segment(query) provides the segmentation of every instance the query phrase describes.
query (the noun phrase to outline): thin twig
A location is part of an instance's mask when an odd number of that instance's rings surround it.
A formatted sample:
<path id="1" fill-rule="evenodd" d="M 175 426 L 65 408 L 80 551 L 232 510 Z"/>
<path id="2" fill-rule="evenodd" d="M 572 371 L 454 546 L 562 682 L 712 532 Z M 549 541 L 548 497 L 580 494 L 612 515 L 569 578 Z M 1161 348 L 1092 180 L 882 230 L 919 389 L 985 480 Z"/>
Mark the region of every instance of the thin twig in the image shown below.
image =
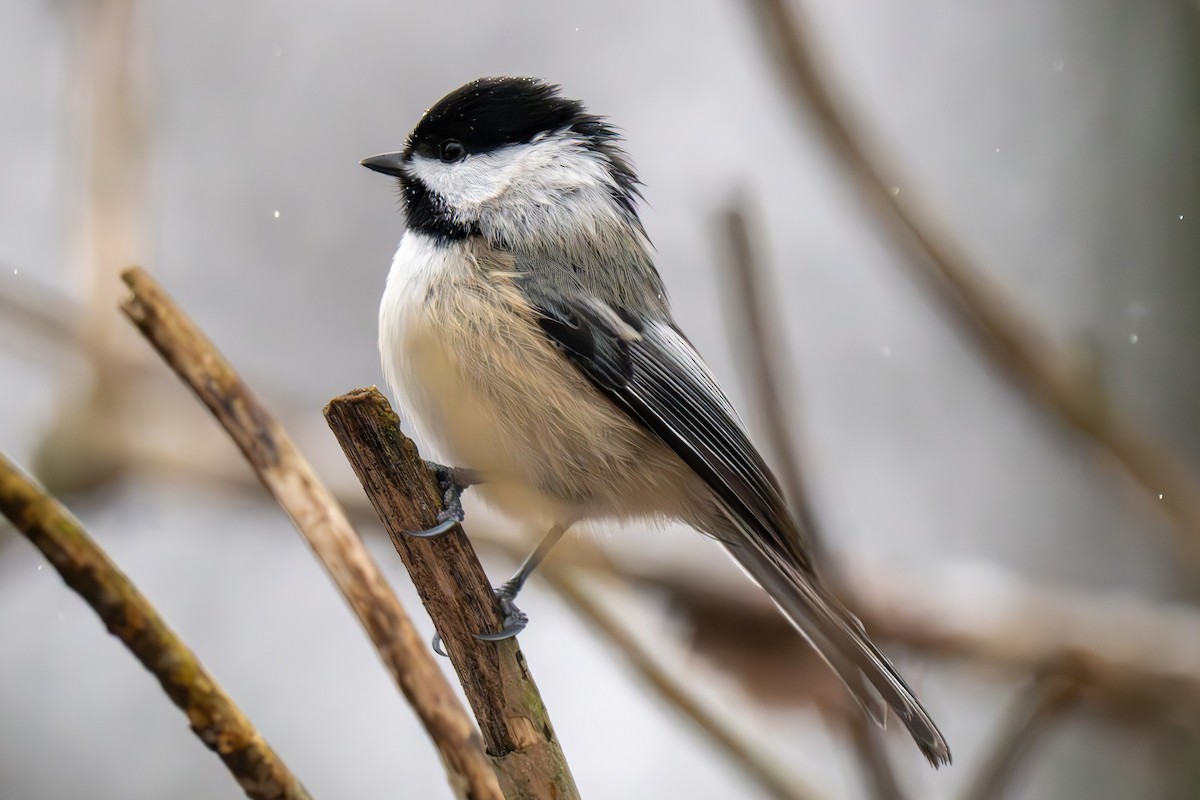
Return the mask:
<path id="1" fill-rule="evenodd" d="M 346 518 L 345 513 L 280 426 L 213 345 L 143 270 L 134 267 L 121 275 L 133 294 L 122 303 L 122 310 L 229 433 L 263 483 L 292 520 L 364 626 L 394 680 L 414 708 L 438 750 L 451 783 L 459 798 L 504 800 L 496 776 L 483 750 L 477 731 L 399 601 Z"/>
<path id="2" fill-rule="evenodd" d="M 731 307 L 735 315 L 734 328 L 745 333 L 748 340 L 743 350 L 748 359 L 754 396 L 766 422 L 793 512 L 814 549 L 818 564 L 825 560 L 822 535 L 796 450 L 800 442 L 792 421 L 797 418 L 796 401 L 792 400 L 790 413 L 782 405 L 785 394 L 776 378 L 780 364 L 787 364 L 785 338 L 772 312 L 763 271 L 755 254 L 747 219 L 741 210 L 749 202 L 744 198 L 728 207 L 725 213 L 726 230 L 734 257 L 726 263 L 731 274 L 735 300 Z M 875 732 L 863 716 L 854 709 L 848 722 L 855 750 L 870 778 L 870 784 L 878 800 L 903 800 L 903 794 Z"/>
<path id="3" fill-rule="evenodd" d="M 868 784 L 876 800 L 904 800 L 905 795 L 900 786 L 883 746 L 880 728 L 864 715 L 859 713 L 849 716 L 848 725 L 857 755 L 864 768 Z"/>
<path id="4" fill-rule="evenodd" d="M 1037 740 L 1077 697 L 1077 682 L 1055 670 L 1050 670 L 1037 679 L 1017 700 L 999 729 L 996 740 L 989 754 L 965 794 L 963 800 L 993 800 L 1001 795 L 1004 787 L 1012 780 L 1021 761 L 1032 749 Z"/>
<path id="5" fill-rule="evenodd" d="M 0 279 L 5 285 L 0 290 L 0 317 L 6 328 L 10 326 L 25 335 L 59 348 L 72 349 L 79 347 L 83 338 L 79 321 L 83 311 L 73 301 L 44 286 L 40 282 L 19 273 L 17 269 L 0 264 Z"/>
<path id="6" fill-rule="evenodd" d="M 766 299 L 770 294 L 764 291 L 765 280 L 755 255 L 747 219 L 741 210 L 747 204 L 744 200 L 730 204 L 724 215 L 725 228 L 733 258 L 724 262 L 731 277 L 734 301 L 730 306 L 735 333 L 744 332 L 747 341 L 743 351 L 749 362 L 747 367 L 755 401 L 766 424 L 769 441 L 776 456 L 777 469 L 800 525 L 818 552 L 818 561 L 823 548 L 819 529 L 796 450 L 801 441 L 792 423 L 796 416 L 796 400 L 790 401 L 791 412 L 783 407 L 783 398 L 790 395 L 782 390 L 776 376 L 781 374 L 779 366 L 791 363 L 786 352 L 786 339 Z"/>
<path id="7" fill-rule="evenodd" d="M 476 638 L 477 633 L 499 631 L 503 624 L 494 592 L 461 526 L 434 538 L 413 537 L 407 532 L 427 529 L 435 524 L 443 501 L 433 472 L 421 460 L 414 443 L 401 433 L 399 420 L 384 397 L 374 388 L 354 391 L 331 400 L 324 414 L 388 533 L 440 635 L 476 717 L 507 800 L 574 799 L 579 795 L 547 712 L 516 639 L 487 643 Z"/>
<path id="8" fill-rule="evenodd" d="M 794 0 L 748 0 L 787 86 L 793 106 L 801 113 L 816 119 L 828 142 L 854 178 L 865 199 L 903 245 L 908 264 L 926 281 L 939 299 L 990 354 L 1002 372 L 1078 432 L 1086 436 L 1112 457 L 1173 523 L 1191 555 L 1200 555 L 1200 481 L 1182 461 L 1115 411 L 1095 379 L 1093 367 L 1054 344 L 968 254 L 915 198 L 915 192 L 906 187 L 903 195 L 889 188 L 896 173 L 878 154 L 880 150 L 851 123 L 832 90 Z"/>
<path id="9" fill-rule="evenodd" d="M 586 591 L 571 571 L 554 560 L 541 565 L 538 574 L 567 602 L 570 607 L 624 656 L 629 664 L 656 693 L 687 717 L 726 755 L 735 763 L 771 797 L 781 800 L 813 800 L 822 796 L 815 788 L 805 785 L 799 777 L 786 771 L 753 744 L 744 740 L 737 731 L 728 725 L 655 659 L 624 626 Z M 517 560 L 522 556 L 514 546 L 506 546 L 508 554 Z"/>
<path id="10" fill-rule="evenodd" d="M 119 269 L 138 260 L 147 249 L 146 178 L 149 153 L 145 75 L 137 68 L 146 48 L 143 4 L 136 0 L 95 0 L 60 4 L 72 37 L 70 70 L 72 109 L 70 154 L 76 158 L 66 169 L 80 184 L 71 212 L 71 258 L 85 296 L 71 324 L 78 327 L 78 341 L 90 368 L 69 376 L 69 386 L 59 394 L 55 416 L 38 443 L 33 460 L 34 470 L 53 491 L 66 492 L 95 488 L 111 481 L 129 467 L 131 454 L 126 444 L 131 431 L 132 385 L 124 368 L 129 353 L 141 347 L 112 311 L 122 286 L 115 278 Z"/>
<path id="11" fill-rule="evenodd" d="M 60 504 L 33 484 L 18 468 L 0 454 L 0 512 L 40 550 L 65 580 L 96 612 L 107 627 L 158 680 L 171 700 L 187 716 L 190 726 L 206 747 L 216 752 L 248 797 L 258 800 L 309 800 L 309 794 L 183 641 L 167 625 L 156 610 L 83 529 L 80 523 Z"/>
<path id="12" fill-rule="evenodd" d="M 920 570 L 846 555 L 842 587 L 859 617 L 873 634 L 929 656 L 963 660 L 1010 675 L 1025 675 L 1069 658 L 1073 677 L 1088 689 L 1085 699 L 1099 708 L 1120 715 L 1164 714 L 1186 720 L 1200 716 L 1200 614 L 1185 604 L 1156 603 L 1124 594 L 1082 593 L 1037 587 L 1012 571 L 980 564 L 927 565 Z M 643 552 L 635 558 L 611 557 L 612 569 L 627 580 L 667 591 L 698 623 L 715 616 L 714 608 L 727 617 L 753 618 L 755 627 L 778 625 L 778 637 L 787 635 L 789 627 L 768 599 L 746 582 L 716 580 L 712 574 L 698 575 L 648 560 Z M 557 554 L 560 561 L 573 558 L 600 570 L 609 568 L 574 547 Z M 761 635 L 774 639 L 769 629 Z"/>
<path id="13" fill-rule="evenodd" d="M 79 172 L 83 179 L 82 205 L 77 221 L 76 237 L 87 295 L 84 311 L 84 346 L 93 359 L 99 381 L 106 379 L 102 368 L 109 359 L 137 348 L 136 341 L 111 313 L 122 289 L 115 277 L 124 266 L 139 261 L 148 248 L 146 177 L 152 148 L 148 145 L 151 129 L 147 99 L 147 73 L 139 69 L 139 60 L 146 57 L 147 40 L 140 0 L 99 0 L 67 6 L 78 42 L 72 78 L 76 83 L 72 96 L 81 100 L 76 128 L 82 135 L 78 150 L 83 156 Z"/>

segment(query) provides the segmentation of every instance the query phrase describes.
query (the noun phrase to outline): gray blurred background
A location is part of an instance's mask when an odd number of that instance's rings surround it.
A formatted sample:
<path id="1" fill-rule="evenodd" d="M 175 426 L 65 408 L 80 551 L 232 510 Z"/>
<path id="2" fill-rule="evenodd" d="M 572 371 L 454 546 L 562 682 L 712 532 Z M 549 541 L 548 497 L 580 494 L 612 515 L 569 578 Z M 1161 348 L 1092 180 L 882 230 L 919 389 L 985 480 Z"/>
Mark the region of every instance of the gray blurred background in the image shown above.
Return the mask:
<path id="1" fill-rule="evenodd" d="M 918 575 L 981 575 L 977 611 L 986 618 L 989 579 L 1008 580 L 1083 597 L 1124 598 L 1192 620 L 1196 572 L 1176 533 L 1116 468 L 999 374 L 913 276 L 812 128 L 790 109 L 744 2 L 481 3 L 25 1 L 0 8 L 0 447 L 57 491 L 228 689 L 316 797 L 450 797 L 436 754 L 328 580 L 217 428 L 115 310 L 122 266 L 148 266 L 280 415 L 328 482 L 351 495 L 357 487 L 319 413 L 330 396 L 381 381 L 375 342 L 376 306 L 402 225 L 395 188 L 357 165 L 362 156 L 398 148 L 423 109 L 460 83 L 487 73 L 549 78 L 619 124 L 646 186 L 643 215 L 680 323 L 763 437 L 726 312 L 728 247 L 718 217 L 737 191 L 745 198 L 786 340 L 784 381 L 817 511 L 833 558 Z M 814 36 L 853 116 L 892 156 L 899 195 L 913 190 L 1040 327 L 1070 349 L 1090 353 L 1110 400 L 1188 464 L 1200 462 L 1197 259 L 1200 253 L 1200 12 L 1191 0 L 808 2 Z M 237 798 L 241 792 L 138 665 L 25 540 L 0 529 L 0 798 Z M 668 705 L 646 691 L 617 654 L 535 580 L 522 604 L 534 621 L 521 639 L 584 797 L 753 797 L 759 791 Z M 643 640 L 771 757 L 836 798 L 866 796 L 855 756 L 796 686 L 791 702 L 761 702 L 754 670 L 722 668 L 687 644 L 703 621 L 657 591 L 608 596 Z M 1043 737 L 1008 796 L 1025 798 L 1200 797 L 1200 738 L 1192 727 L 1079 708 Z M 886 643 L 952 744 L 956 765 L 934 774 L 898 730 L 888 732 L 888 752 L 914 797 L 957 798 L 991 747 L 1000 719 L 1029 675 L 965 659 L 943 659 Z M 613 531 L 603 544 L 715 583 L 739 581 L 710 542 L 676 529 Z M 389 544 L 365 521 L 361 529 L 420 625 L 433 633 Z M 501 581 L 513 564 L 485 550 L 488 573 Z M 468 504 L 468 524 L 493 525 L 484 508 Z"/>

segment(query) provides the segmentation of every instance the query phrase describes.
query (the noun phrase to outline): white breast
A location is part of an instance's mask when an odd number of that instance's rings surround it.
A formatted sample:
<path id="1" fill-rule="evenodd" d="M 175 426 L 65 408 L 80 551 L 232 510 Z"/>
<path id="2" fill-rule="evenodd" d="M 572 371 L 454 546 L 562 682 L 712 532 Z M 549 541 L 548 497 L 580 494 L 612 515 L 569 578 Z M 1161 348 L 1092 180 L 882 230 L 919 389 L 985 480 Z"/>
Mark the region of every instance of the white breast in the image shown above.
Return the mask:
<path id="1" fill-rule="evenodd" d="M 440 452 L 431 455 L 437 458 L 448 458 L 446 443 L 439 434 L 439 400 L 429 374 L 431 360 L 437 354 L 425 352 L 436 335 L 434 321 L 429 316 L 428 299 L 438 283 L 461 268 L 455 264 L 456 253 L 427 236 L 410 230 L 404 236 L 394 257 L 379 310 L 379 346 L 385 379 L 399 405 L 398 412 L 417 429 L 418 438 Z"/>
<path id="2" fill-rule="evenodd" d="M 476 491 L 482 499 L 508 515 L 546 525 L 589 518 L 643 516 L 657 512 L 680 516 L 673 499 L 686 468 L 660 441 L 650 436 L 606 398 L 547 341 L 495 252 L 456 243 L 442 245 L 422 234 L 409 231 L 396 254 L 380 310 L 380 344 L 384 372 L 405 426 L 413 425 L 422 444 L 433 448 L 425 454 L 449 465 L 482 471 L 485 481 Z"/>
<path id="3" fill-rule="evenodd" d="M 455 467 L 467 467 L 482 473 L 486 482 L 475 492 L 495 507 L 516 518 L 537 519 L 539 526 L 574 518 L 574 514 L 540 489 L 541 479 L 529 471 L 543 460 L 530 452 L 527 422 L 513 418 L 514 401 L 499 399 L 493 390 L 504 386 L 513 373 L 511 351 L 489 328 L 508 327 L 494 293 L 482 279 L 467 249 L 456 244 L 440 245 L 425 234 L 407 232 L 395 256 L 380 309 L 380 347 L 385 377 L 397 401 L 404 426 L 414 428 L 426 456 Z M 490 357 L 482 349 L 491 346 Z"/>
<path id="4" fill-rule="evenodd" d="M 408 231 L 395 256 L 380 309 L 380 347 L 385 378 L 400 406 L 398 411 L 406 424 L 411 423 L 421 443 L 436 451 L 426 455 L 448 464 L 494 473 L 499 477 L 514 477 L 513 455 L 523 450 L 523 427 L 506 412 L 514 403 L 498 401 L 494 391 L 516 367 L 498 330 L 513 327 L 513 311 L 505 308 L 494 286 L 483 278 L 469 248 L 457 243 L 441 244 L 425 234 Z"/>

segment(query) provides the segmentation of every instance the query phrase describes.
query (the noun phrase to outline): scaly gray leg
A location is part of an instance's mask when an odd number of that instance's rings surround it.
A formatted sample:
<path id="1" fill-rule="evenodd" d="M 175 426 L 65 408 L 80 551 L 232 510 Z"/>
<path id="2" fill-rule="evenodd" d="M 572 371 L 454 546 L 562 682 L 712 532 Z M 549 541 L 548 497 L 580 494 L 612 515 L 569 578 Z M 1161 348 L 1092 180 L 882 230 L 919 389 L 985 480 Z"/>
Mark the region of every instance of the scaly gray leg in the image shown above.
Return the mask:
<path id="1" fill-rule="evenodd" d="M 568 529 L 569 525 L 555 524 L 535 549 L 525 560 L 512 578 L 495 591 L 496 596 L 499 601 L 503 615 L 503 628 L 500 632 L 475 634 L 476 638 L 485 641 L 502 641 L 516 636 L 528 625 L 528 616 L 515 605 L 515 599 L 528 579 L 553 547 Z M 447 654 L 442 647 L 442 641 L 440 635 L 435 635 L 432 645 L 435 652 L 443 656 Z"/>
<path id="2" fill-rule="evenodd" d="M 525 583 L 552 548 L 568 529 L 568 525 L 556 524 L 550 530 L 510 580 L 505 583 L 495 592 L 504 615 L 502 630 L 496 633 L 488 633 L 476 634 L 476 638 L 486 641 L 502 641 L 515 636 L 527 626 L 529 617 L 515 605 L 515 600 Z"/>

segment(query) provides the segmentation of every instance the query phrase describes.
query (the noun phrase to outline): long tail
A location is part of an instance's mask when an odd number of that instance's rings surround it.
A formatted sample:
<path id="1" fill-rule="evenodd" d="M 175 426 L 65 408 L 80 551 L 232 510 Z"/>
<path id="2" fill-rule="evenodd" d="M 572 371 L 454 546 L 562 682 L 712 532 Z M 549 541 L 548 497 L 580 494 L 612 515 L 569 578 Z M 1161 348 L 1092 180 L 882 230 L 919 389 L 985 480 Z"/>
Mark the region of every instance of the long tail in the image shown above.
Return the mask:
<path id="1" fill-rule="evenodd" d="M 882 722 L 880 700 L 891 708 L 904 724 L 922 752 L 934 767 L 951 763 L 951 755 L 946 741 L 913 692 L 887 658 L 869 639 L 860 622 L 812 576 L 802 574 L 799 569 L 765 553 L 748 542 L 725 545 L 731 555 L 770 596 L 785 615 L 835 671 L 856 699 L 877 722 Z M 727 542 L 738 541 L 738 537 L 723 540 Z"/>

